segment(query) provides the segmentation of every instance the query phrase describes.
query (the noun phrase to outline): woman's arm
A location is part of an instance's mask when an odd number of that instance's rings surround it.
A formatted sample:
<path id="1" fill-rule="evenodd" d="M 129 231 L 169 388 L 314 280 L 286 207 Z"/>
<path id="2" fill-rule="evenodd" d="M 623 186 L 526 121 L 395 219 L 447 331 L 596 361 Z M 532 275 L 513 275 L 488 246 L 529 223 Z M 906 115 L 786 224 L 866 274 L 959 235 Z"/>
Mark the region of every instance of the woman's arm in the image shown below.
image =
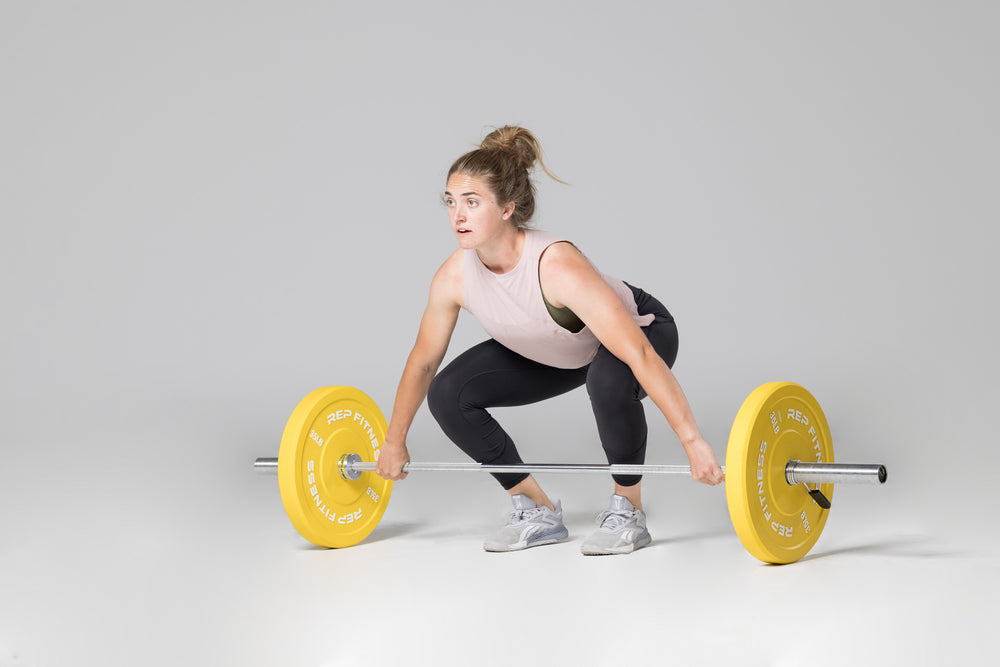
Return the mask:
<path id="1" fill-rule="evenodd" d="M 568 307 L 582 320 L 609 351 L 629 366 L 639 383 L 664 415 L 679 438 L 691 463 L 692 475 L 695 480 L 712 485 L 722 482 L 724 475 L 709 444 L 702 437 L 686 397 L 672 372 L 655 351 L 616 292 L 607 284 L 582 253 L 570 243 L 555 243 L 544 252 L 539 269 L 540 279 L 546 299 L 555 307 Z"/>
<path id="2" fill-rule="evenodd" d="M 396 480 L 403 479 L 407 476 L 402 470 L 403 465 L 410 460 L 406 445 L 407 434 L 415 415 L 426 396 L 430 385 L 446 353 L 462 304 L 462 292 L 461 251 L 457 251 L 439 269 L 432 280 L 428 302 L 422 318 L 416 340 L 407 360 L 398 386 L 385 441 L 381 450 L 377 466 L 377 473 L 384 478 Z"/>

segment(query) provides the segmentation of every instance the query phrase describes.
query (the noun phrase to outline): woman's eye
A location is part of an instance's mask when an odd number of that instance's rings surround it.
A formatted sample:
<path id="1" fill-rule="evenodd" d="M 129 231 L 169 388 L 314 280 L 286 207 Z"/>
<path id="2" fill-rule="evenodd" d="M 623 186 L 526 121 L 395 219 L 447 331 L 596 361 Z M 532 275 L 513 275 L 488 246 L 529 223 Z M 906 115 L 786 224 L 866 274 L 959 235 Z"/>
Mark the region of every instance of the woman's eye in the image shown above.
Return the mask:
<path id="1" fill-rule="evenodd" d="M 478 201 L 470 199 L 468 202 L 468 206 L 471 208 L 477 207 L 478 205 Z"/>
<path id="2" fill-rule="evenodd" d="M 448 207 L 453 207 L 455 204 L 454 200 L 446 197 L 447 198 L 443 198 L 443 203 Z"/>

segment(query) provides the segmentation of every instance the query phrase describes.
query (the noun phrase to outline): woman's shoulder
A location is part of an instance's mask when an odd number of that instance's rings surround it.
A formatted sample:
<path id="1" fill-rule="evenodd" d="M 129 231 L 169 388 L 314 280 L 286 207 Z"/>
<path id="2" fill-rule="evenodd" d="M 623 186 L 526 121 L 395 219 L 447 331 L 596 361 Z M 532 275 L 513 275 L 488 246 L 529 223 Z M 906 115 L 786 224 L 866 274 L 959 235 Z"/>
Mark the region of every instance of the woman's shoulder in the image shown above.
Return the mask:
<path id="1" fill-rule="evenodd" d="M 582 262 L 588 262 L 582 252 L 570 241 L 566 239 L 558 238 L 545 247 L 540 258 L 540 263 L 549 267 L 557 267 L 567 269 L 572 269 L 578 266 Z"/>
<path id="2" fill-rule="evenodd" d="M 533 241 L 538 249 L 541 257 L 547 261 L 563 258 L 580 256 L 582 253 L 574 243 L 563 235 L 547 231 L 539 230 L 529 230 L 529 233 L 533 233 Z"/>
<path id="3" fill-rule="evenodd" d="M 525 232 L 526 236 L 532 240 L 535 243 L 545 247 L 554 243 L 562 241 L 568 241 L 563 235 L 545 230 L 535 229 L 527 229 Z"/>
<path id="4" fill-rule="evenodd" d="M 433 278 L 431 285 L 431 294 L 446 295 L 451 300 L 462 306 L 463 280 L 463 249 L 457 249 L 440 265 Z"/>
<path id="5" fill-rule="evenodd" d="M 460 248 L 454 251 L 440 266 L 436 272 L 435 277 L 441 277 L 453 279 L 461 277 L 464 258 L 464 250 Z"/>

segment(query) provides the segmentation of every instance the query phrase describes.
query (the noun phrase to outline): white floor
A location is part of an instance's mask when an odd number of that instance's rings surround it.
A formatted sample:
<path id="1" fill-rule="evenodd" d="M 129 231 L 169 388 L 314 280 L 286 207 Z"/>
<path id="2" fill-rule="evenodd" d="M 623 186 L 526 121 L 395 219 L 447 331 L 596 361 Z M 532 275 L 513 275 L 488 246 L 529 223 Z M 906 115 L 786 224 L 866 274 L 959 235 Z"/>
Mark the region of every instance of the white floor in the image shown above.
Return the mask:
<path id="1" fill-rule="evenodd" d="M 650 547 L 627 557 L 582 557 L 578 545 L 607 496 L 601 479 L 552 476 L 542 483 L 563 501 L 572 538 L 567 543 L 510 554 L 487 554 L 481 550 L 481 537 L 504 517 L 505 499 L 483 476 L 427 473 L 396 485 L 386 516 L 366 542 L 344 550 L 318 550 L 299 538 L 284 515 L 275 478 L 252 472 L 248 459 L 195 469 L 178 461 L 159 461 L 159 473 L 148 474 L 151 456 L 98 464 L 86 460 L 84 447 L 77 461 L 47 461 L 44 451 L 25 454 L 19 477 L 6 468 L 0 493 L 4 533 L 0 561 L 0 665 L 468 665 L 548 664 L 939 665 L 981 661 L 996 618 L 992 605 L 1000 591 L 997 541 L 988 535 L 952 535 L 905 520 L 882 500 L 890 487 L 839 489 L 824 534 L 812 552 L 799 563 L 781 567 L 760 564 L 743 550 L 729 524 L 722 492 L 681 481 L 647 482 L 645 500 L 654 541 Z"/>

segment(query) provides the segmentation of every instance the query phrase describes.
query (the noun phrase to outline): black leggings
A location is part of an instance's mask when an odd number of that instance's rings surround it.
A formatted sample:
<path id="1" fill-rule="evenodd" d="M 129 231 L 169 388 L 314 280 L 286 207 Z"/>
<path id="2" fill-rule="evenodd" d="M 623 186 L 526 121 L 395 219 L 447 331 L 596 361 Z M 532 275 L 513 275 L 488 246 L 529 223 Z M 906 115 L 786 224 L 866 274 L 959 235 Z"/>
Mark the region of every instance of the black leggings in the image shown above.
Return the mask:
<path id="1" fill-rule="evenodd" d="M 428 407 L 446 435 L 476 462 L 492 464 L 518 464 L 522 461 L 512 440 L 486 408 L 526 405 L 559 395 L 586 384 L 601 441 L 609 464 L 640 464 L 644 462 L 647 437 L 647 426 L 641 401 L 646 395 L 628 366 L 601 345 L 591 363 L 578 369 L 560 369 L 529 360 L 491 339 L 471 348 L 456 358 L 433 379 L 428 395 Z M 672 368 L 676 357 L 679 340 L 673 318 L 660 302 L 640 289 L 629 286 L 634 293 L 639 314 L 655 314 L 654 321 L 642 329 L 658 355 Z M 505 489 L 510 489 L 528 477 L 526 473 L 496 473 L 495 477 Z M 642 479 L 637 475 L 614 475 L 614 480 L 622 486 L 633 486 Z"/>

